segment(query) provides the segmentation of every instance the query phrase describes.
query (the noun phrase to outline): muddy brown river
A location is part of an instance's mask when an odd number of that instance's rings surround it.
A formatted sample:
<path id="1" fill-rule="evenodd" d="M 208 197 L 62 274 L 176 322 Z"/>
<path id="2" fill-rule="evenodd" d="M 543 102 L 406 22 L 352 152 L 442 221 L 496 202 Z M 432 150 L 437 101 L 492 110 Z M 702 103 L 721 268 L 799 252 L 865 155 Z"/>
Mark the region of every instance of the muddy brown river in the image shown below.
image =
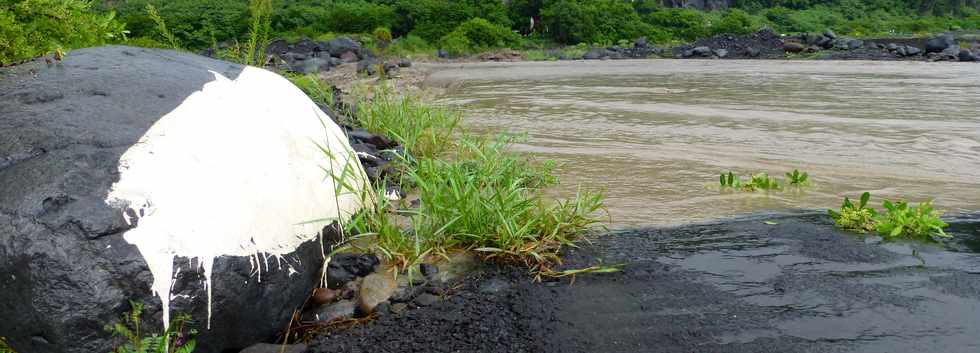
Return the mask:
<path id="1" fill-rule="evenodd" d="M 953 214 L 980 211 L 980 65 L 969 64 L 897 62 L 632 60 L 624 61 L 489 63 L 434 67 L 429 83 L 451 87 L 441 100 L 462 109 L 468 126 L 480 131 L 524 134 L 528 137 L 514 148 L 563 163 L 561 194 L 573 193 L 578 184 L 605 189 L 613 227 L 681 224 L 756 212 L 838 207 L 842 198 L 869 191 L 876 197 L 900 198 L 915 201 L 934 199 L 939 207 Z M 717 185 L 720 172 L 734 171 L 744 177 L 762 171 L 779 177 L 795 168 L 810 173 L 813 186 L 800 190 L 747 193 L 722 192 Z"/>

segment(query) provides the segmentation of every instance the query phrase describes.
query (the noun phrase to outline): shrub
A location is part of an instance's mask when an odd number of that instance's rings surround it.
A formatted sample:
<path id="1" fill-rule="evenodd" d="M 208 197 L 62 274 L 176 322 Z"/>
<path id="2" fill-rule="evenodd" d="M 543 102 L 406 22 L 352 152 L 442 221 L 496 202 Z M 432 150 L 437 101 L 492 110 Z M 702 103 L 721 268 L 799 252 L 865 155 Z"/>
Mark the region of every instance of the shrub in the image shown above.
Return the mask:
<path id="1" fill-rule="evenodd" d="M 376 27 L 372 33 L 375 39 L 383 43 L 389 43 L 393 40 L 392 35 L 389 29 L 385 27 Z"/>
<path id="2" fill-rule="evenodd" d="M 469 39 L 459 32 L 453 32 L 443 37 L 441 41 L 441 48 L 445 50 L 450 56 L 455 57 L 463 56 L 469 54 L 474 50 L 473 45 L 469 40 Z"/>
<path id="3" fill-rule="evenodd" d="M 430 54 L 436 50 L 431 44 L 420 37 L 413 35 L 408 35 L 397 39 L 385 50 L 387 54 L 395 56 L 407 56 L 423 54 Z"/>
<path id="4" fill-rule="evenodd" d="M 724 13 L 719 22 L 711 26 L 711 32 L 714 34 L 730 33 L 731 34 L 747 34 L 755 31 L 759 28 L 754 22 L 752 17 L 744 11 L 739 9 L 730 9 Z"/>
<path id="5" fill-rule="evenodd" d="M 591 43 L 614 43 L 622 39 L 632 40 L 642 36 L 657 35 L 656 31 L 648 24 L 643 22 L 629 3 L 617 0 L 553 0 L 541 10 L 542 23 L 547 27 L 552 39 L 564 44 Z"/>
<path id="6" fill-rule="evenodd" d="M 183 47 L 192 49 L 208 47 L 214 43 L 239 38 L 247 32 L 249 14 L 248 1 L 236 0 L 133 0 L 120 3 L 116 8 L 120 15 L 120 19 L 126 23 L 134 37 L 157 37 L 157 24 L 145 11 L 147 3 L 153 5 L 170 30 Z"/>
<path id="7" fill-rule="evenodd" d="M 480 49 L 505 47 L 517 45 L 520 41 L 520 37 L 509 29 L 505 27 L 491 23 L 481 18 L 474 18 L 459 25 L 454 31 L 443 38 L 443 43 L 448 39 L 452 41 L 459 40 L 454 37 L 464 37 L 471 47 Z"/>
<path id="8" fill-rule="evenodd" d="M 484 18 L 490 22 L 509 28 L 511 24 L 510 20 L 502 3 L 497 0 L 459 0 L 455 1 L 439 0 L 396 0 L 394 4 L 396 15 L 396 22 L 392 28 L 395 35 L 413 34 L 431 42 L 438 41 L 464 22 L 476 17 Z"/>
<path id="9" fill-rule="evenodd" d="M 369 33 L 379 27 L 389 28 L 393 25 L 396 14 L 392 7 L 380 4 L 375 4 L 362 1 L 355 1 L 351 2 L 337 2 L 330 6 L 329 16 L 327 18 L 327 30 L 342 33 Z"/>
<path id="10" fill-rule="evenodd" d="M 687 41 L 693 41 L 708 35 L 707 22 L 702 12 L 688 9 L 677 9 L 669 8 L 653 12 L 647 15 L 644 20 L 648 23 L 667 32 L 672 39 Z"/>
<path id="11" fill-rule="evenodd" d="M 29 0 L 9 1 L 0 2 L 0 64 L 32 58 L 54 51 L 100 45 L 125 39 L 125 29 L 123 24 L 117 21 L 113 12 L 101 14 L 91 10 L 89 2 L 78 0 Z"/>

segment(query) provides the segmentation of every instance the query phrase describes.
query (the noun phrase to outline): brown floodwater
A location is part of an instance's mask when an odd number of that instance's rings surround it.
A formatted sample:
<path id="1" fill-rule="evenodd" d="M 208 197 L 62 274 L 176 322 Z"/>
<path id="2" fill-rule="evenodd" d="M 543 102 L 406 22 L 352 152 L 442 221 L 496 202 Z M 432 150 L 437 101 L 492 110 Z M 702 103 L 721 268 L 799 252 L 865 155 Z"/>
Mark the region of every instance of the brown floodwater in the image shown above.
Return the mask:
<path id="1" fill-rule="evenodd" d="M 428 83 L 450 87 L 440 100 L 459 107 L 464 113 L 466 125 L 480 131 L 526 134 L 527 139 L 515 145 L 516 150 L 561 162 L 559 194 L 570 195 L 581 185 L 605 189 L 613 227 L 681 224 L 759 212 L 836 207 L 844 196 L 856 197 L 869 190 L 876 205 L 882 197 L 919 201 L 934 199 L 936 205 L 952 214 L 980 211 L 980 65 L 965 63 L 798 61 L 629 60 L 623 61 L 495 63 L 432 66 Z M 724 192 L 718 188 L 718 174 L 731 170 L 743 176 L 764 171 L 779 177 L 795 168 L 810 173 L 813 185 L 805 189 L 749 193 Z"/>

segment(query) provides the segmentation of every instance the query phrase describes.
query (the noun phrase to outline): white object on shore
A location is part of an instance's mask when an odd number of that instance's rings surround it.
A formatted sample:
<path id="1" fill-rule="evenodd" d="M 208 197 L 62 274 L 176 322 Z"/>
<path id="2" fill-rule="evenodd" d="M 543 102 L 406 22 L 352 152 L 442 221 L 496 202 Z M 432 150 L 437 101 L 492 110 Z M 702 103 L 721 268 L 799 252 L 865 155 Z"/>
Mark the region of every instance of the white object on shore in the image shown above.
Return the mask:
<path id="1" fill-rule="evenodd" d="M 343 132 L 303 92 L 281 76 L 259 68 L 246 67 L 237 78 L 231 79 L 213 71 L 214 79 L 189 96 L 172 111 L 158 120 L 120 159 L 119 181 L 114 184 L 106 200 L 110 204 L 132 207 L 138 217 L 125 216 L 130 223 L 137 222 L 137 226 L 125 232 L 125 239 L 139 248 L 153 275 L 152 289 L 162 302 L 164 327 L 168 325 L 174 258 L 180 256 L 197 259 L 205 274 L 208 293 L 208 325 L 210 329 L 211 278 L 214 259 L 223 256 L 265 256 L 282 257 L 293 252 L 303 243 L 313 240 L 326 222 L 307 223 L 316 220 L 346 218 L 361 207 L 359 190 L 368 186 L 363 171 Z M 357 188 L 336 196 L 334 180 L 326 173 L 344 170 L 353 171 L 344 177 Z M 319 147 L 330 150 L 334 158 L 327 157 Z"/>

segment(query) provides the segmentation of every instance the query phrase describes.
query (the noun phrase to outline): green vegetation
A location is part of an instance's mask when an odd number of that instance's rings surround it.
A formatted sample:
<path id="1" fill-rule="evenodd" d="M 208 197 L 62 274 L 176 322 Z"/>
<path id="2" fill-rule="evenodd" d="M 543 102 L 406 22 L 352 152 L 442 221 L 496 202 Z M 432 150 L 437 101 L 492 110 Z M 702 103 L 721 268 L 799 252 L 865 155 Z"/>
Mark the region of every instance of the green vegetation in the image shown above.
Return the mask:
<path id="1" fill-rule="evenodd" d="M 877 213 L 874 209 L 866 207 L 870 198 L 870 193 L 866 192 L 860 197 L 860 202 L 856 207 L 846 196 L 839 211 L 828 210 L 830 217 L 834 220 L 836 225 L 843 229 L 855 231 L 863 234 L 869 232 L 874 232 L 876 228 L 875 218 L 877 217 Z"/>
<path id="2" fill-rule="evenodd" d="M 904 237 L 908 238 L 937 236 L 942 237 L 950 237 L 942 230 L 949 225 L 938 218 L 943 214 L 933 209 L 930 201 L 924 202 L 912 207 L 905 201 L 892 202 L 885 199 L 883 203 L 884 212 L 879 214 L 877 227 L 880 234 L 885 237 Z"/>
<path id="3" fill-rule="evenodd" d="M 16 353 L 7 343 L 5 337 L 0 336 L 0 353 Z"/>
<path id="4" fill-rule="evenodd" d="M 162 335 L 154 334 L 144 336 L 145 332 L 141 330 L 141 317 L 143 309 L 142 303 L 130 302 L 132 309 L 122 316 L 121 321 L 105 327 L 106 331 L 112 333 L 113 337 L 120 340 L 110 353 L 192 353 L 195 347 L 194 337 L 197 331 L 189 327 L 191 316 L 184 314 L 175 315 L 171 320 L 169 327 Z"/>
<path id="5" fill-rule="evenodd" d="M 809 185 L 809 177 L 808 173 L 804 172 L 801 173 L 799 170 L 795 169 L 792 173 L 786 173 L 786 177 L 787 184 L 795 186 L 805 186 Z"/>
<path id="6" fill-rule="evenodd" d="M 445 107 L 431 104 L 417 97 L 396 95 L 389 86 L 383 85 L 372 88 L 358 87 L 355 119 L 349 123 L 391 137 L 406 149 L 395 161 L 397 172 L 360 196 L 367 207 L 344 225 L 347 233 L 369 238 L 366 250 L 381 254 L 390 262 L 406 269 L 430 257 L 444 257 L 453 250 L 477 251 L 487 259 L 524 264 L 538 275 L 562 275 L 549 269 L 558 259 L 559 251 L 579 240 L 599 221 L 604 197 L 602 193 L 580 190 L 572 199 L 552 201 L 545 194 L 546 189 L 558 183 L 553 163 L 534 161 L 506 151 L 513 138 L 479 136 L 468 133 L 460 127 L 458 113 Z M 400 200 L 392 201 L 388 196 L 388 184 L 397 186 L 418 198 L 417 207 L 410 207 Z M 351 192 L 355 189 L 344 181 L 354 170 L 346 167 L 338 171 L 329 171 L 338 185 L 337 195 Z M 321 97 L 326 88 L 307 77 L 293 77 L 310 96 Z M 328 158 L 339 159 L 331 152 L 323 149 Z M 589 272 L 609 270 L 600 268 Z"/>
<path id="7" fill-rule="evenodd" d="M 929 200 L 913 207 L 904 201 L 893 202 L 885 199 L 882 204 L 884 211 L 880 213 L 874 209 L 867 207 L 870 197 L 870 193 L 866 192 L 861 197 L 860 202 L 856 207 L 846 196 L 839 211 L 828 210 L 830 216 L 838 227 L 860 233 L 876 232 L 885 238 L 896 238 L 900 237 L 909 238 L 930 239 L 934 236 L 943 237 L 950 237 L 942 230 L 949 225 L 940 219 L 942 212 L 934 210 Z"/>
<path id="8" fill-rule="evenodd" d="M 786 173 L 787 180 L 782 184 L 774 177 L 769 176 L 768 173 L 763 172 L 752 175 L 748 181 L 742 181 L 740 177 L 732 172 L 724 173 L 720 174 L 719 181 L 721 189 L 735 189 L 747 192 L 752 192 L 760 190 L 781 190 L 784 184 L 792 186 L 801 187 L 809 185 L 809 174 L 795 170 L 790 173 Z"/>
<path id="9" fill-rule="evenodd" d="M 127 41 L 125 28 L 131 31 L 129 44 L 157 47 L 178 47 L 197 50 L 223 43 L 232 43 L 243 62 L 255 62 L 255 52 L 263 43 L 252 45 L 253 39 L 274 37 L 328 39 L 340 34 L 354 35 L 357 39 L 384 50 L 383 54 L 416 56 L 442 48 L 460 55 L 504 48 L 535 50 L 575 45 L 605 46 L 646 36 L 652 43 L 667 44 L 692 41 L 720 33 L 748 33 L 765 27 L 781 33 L 820 32 L 828 28 L 847 36 L 920 35 L 947 31 L 980 29 L 980 12 L 976 3 L 956 0 L 746 0 L 737 2 L 735 8 L 710 12 L 662 7 L 657 0 L 445 0 L 130 0 L 126 1 L 46 0 L 0 0 L 0 62 L 7 63 L 61 50 Z M 530 56 L 548 60 L 554 56 L 534 54 Z M 161 23 L 167 23 L 167 30 L 161 30 Z"/>
<path id="10" fill-rule="evenodd" d="M 98 13 L 91 10 L 89 1 L 75 0 L 0 0 L 0 64 L 4 64 L 32 58 L 55 52 L 63 52 L 76 48 L 106 44 L 124 39 L 126 33 L 124 25 L 116 20 L 114 12 Z"/>

